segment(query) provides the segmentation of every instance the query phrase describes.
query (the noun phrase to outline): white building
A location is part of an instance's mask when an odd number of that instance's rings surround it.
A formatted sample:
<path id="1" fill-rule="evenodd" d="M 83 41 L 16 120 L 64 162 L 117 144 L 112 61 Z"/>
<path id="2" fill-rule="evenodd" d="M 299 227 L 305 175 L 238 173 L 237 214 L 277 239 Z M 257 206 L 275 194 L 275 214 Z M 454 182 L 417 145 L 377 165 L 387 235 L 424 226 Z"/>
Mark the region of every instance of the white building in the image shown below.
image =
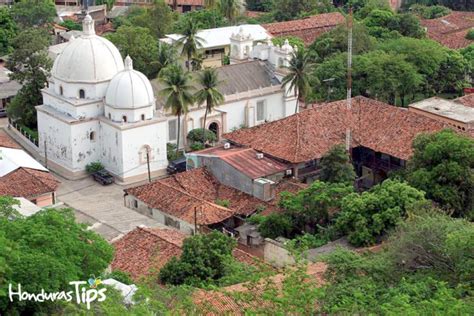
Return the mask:
<path id="1" fill-rule="evenodd" d="M 230 47 L 231 65 L 216 68 L 220 82 L 218 89 L 224 95 L 224 102 L 208 114 L 205 128 L 209 129 L 215 132 L 219 140 L 222 134 L 244 127 L 252 127 L 263 123 L 280 119 L 294 114 L 296 110 L 296 97 L 294 91 L 282 86 L 282 80 L 286 73 L 286 67 L 291 59 L 295 48 L 291 47 L 287 40 L 282 47 L 272 45 L 269 38 L 266 44 L 257 43 L 256 45 L 251 33 L 246 33 L 244 28 L 239 28 L 237 32 L 230 35 Z M 182 116 L 180 146 L 186 146 L 186 136 L 191 130 L 204 127 L 205 105 L 194 104 L 186 114 Z M 157 104 L 159 110 L 164 112 L 168 121 L 168 143 L 176 143 L 177 137 L 177 118 L 164 108 L 164 100 L 158 100 Z M 157 95 L 163 87 L 158 79 L 151 82 Z"/>
<path id="2" fill-rule="evenodd" d="M 83 22 L 83 36 L 69 42 L 55 60 L 47 88 L 43 89 L 43 104 L 37 107 L 40 152 L 47 157 L 49 166 L 67 178 L 78 178 L 84 176 L 86 164 L 99 161 L 122 182 L 131 182 L 146 179 L 148 172 L 148 161 L 152 175 L 158 175 L 167 167 L 166 150 L 167 126 L 165 118 L 155 111 L 155 98 L 150 82 L 142 73 L 133 70 L 132 61 L 129 56 L 125 60 L 125 65 L 117 48 L 110 41 L 96 35 L 92 18 L 88 15 Z"/>

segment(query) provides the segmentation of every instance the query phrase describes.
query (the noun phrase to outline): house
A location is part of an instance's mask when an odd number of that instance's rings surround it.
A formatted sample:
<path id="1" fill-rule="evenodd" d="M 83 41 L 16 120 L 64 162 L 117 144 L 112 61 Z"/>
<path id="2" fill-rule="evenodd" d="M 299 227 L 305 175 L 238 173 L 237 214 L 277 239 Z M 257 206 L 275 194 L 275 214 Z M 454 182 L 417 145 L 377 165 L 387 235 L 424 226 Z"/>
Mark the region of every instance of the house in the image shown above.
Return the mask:
<path id="1" fill-rule="evenodd" d="M 10 79 L 9 75 L 11 71 L 4 67 L 4 63 L 0 61 L 0 117 L 6 116 L 6 108 L 8 104 L 9 104 L 11 100 L 18 92 L 21 89 L 22 85 L 16 81 Z"/>
<path id="2" fill-rule="evenodd" d="M 205 166 L 214 176 L 220 183 L 246 193 L 264 201 L 268 201 L 275 198 L 275 189 L 273 184 L 280 182 L 285 176 L 289 176 L 291 171 L 290 167 L 283 163 L 269 158 L 251 148 L 236 147 L 227 142 L 227 144 L 198 151 L 186 154 L 188 169 L 197 168 Z"/>
<path id="3" fill-rule="evenodd" d="M 28 155 L 25 151 L 2 131 L 0 134 L 0 156 L 1 160 L 0 167 L 0 195 L 6 195 L 19 198 L 24 198 L 40 207 L 48 206 L 54 204 L 56 199 L 56 192 L 59 182 L 49 171 L 40 164 L 32 157 Z"/>
<path id="4" fill-rule="evenodd" d="M 347 128 L 352 132 L 351 153 L 358 173 L 364 180 L 364 185 L 369 186 L 380 181 L 386 177 L 388 172 L 403 167 L 412 154 L 412 141 L 418 134 L 437 131 L 450 126 L 428 117 L 374 100 L 359 96 L 352 98 L 352 111 L 347 110 L 346 100 L 338 101 L 317 106 L 286 118 L 254 127 L 240 130 L 223 135 L 225 139 L 234 144 L 251 148 L 271 158 L 286 164 L 291 167 L 293 176 L 302 180 L 311 180 L 318 177 L 319 169 L 319 160 L 332 146 L 345 143 Z"/>
<path id="5" fill-rule="evenodd" d="M 300 38 L 304 41 L 305 45 L 310 45 L 316 38 L 340 25 L 344 24 L 346 20 L 344 16 L 339 12 L 332 12 L 309 16 L 301 19 L 289 21 L 271 23 L 262 25 L 273 37 L 286 36 L 295 36 Z"/>
<path id="6" fill-rule="evenodd" d="M 230 54 L 231 47 L 231 38 L 233 34 L 237 34 L 240 32 L 247 34 L 251 38 L 252 46 L 256 45 L 260 41 L 265 41 L 270 36 L 266 30 L 262 26 L 258 25 L 245 24 L 238 26 L 232 26 L 208 29 L 198 31 L 196 35 L 202 39 L 202 46 L 198 48 L 203 57 L 203 67 L 219 67 L 223 65 L 224 57 Z M 179 34 L 169 34 L 164 38 L 160 40 L 172 45 L 177 43 L 183 36 Z"/>
<path id="7" fill-rule="evenodd" d="M 266 307 L 271 311 L 271 304 L 266 296 L 271 292 L 282 290 L 284 282 L 288 275 L 283 273 L 280 273 L 264 279 L 255 283 L 242 283 L 228 286 L 218 290 L 209 290 L 201 289 L 194 292 L 192 298 L 195 308 L 197 314 L 204 315 L 244 315 L 251 311 L 260 311 L 262 307 Z M 322 262 L 308 264 L 306 272 L 307 280 L 304 282 L 314 282 L 316 286 L 321 286 L 325 284 L 324 276 L 328 265 Z M 242 297 L 245 301 L 241 301 Z"/>
<path id="8" fill-rule="evenodd" d="M 270 212 L 276 207 L 250 195 L 220 183 L 206 168 L 198 168 L 146 184 L 126 189 L 125 194 L 125 205 L 130 208 L 154 218 L 164 225 L 175 228 L 186 234 L 193 234 L 197 231 L 204 231 L 208 229 L 215 229 L 232 234 L 237 233 L 233 230 L 244 223 L 244 219 L 253 214 L 258 210 Z"/>
<path id="9" fill-rule="evenodd" d="M 449 48 L 454 49 L 458 49 L 466 47 L 473 43 L 474 43 L 474 40 L 470 40 L 466 38 L 468 31 L 474 28 L 474 12 L 452 11 L 450 14 L 436 19 L 421 19 L 420 24 L 426 29 L 428 38 L 432 39 Z"/>
<path id="10" fill-rule="evenodd" d="M 437 97 L 429 98 L 409 105 L 409 111 L 432 118 L 443 123 L 447 124 L 453 128 L 464 131 L 474 130 L 474 97 L 469 95 L 453 100 L 449 100 Z M 462 103 L 471 104 L 469 106 Z"/>
<path id="11" fill-rule="evenodd" d="M 174 229 L 162 228 L 149 228 L 140 226 L 133 230 L 114 242 L 115 254 L 111 266 L 112 270 L 120 270 L 129 273 L 132 279 L 136 281 L 143 277 L 153 275 L 157 275 L 159 271 L 171 258 L 180 256 L 182 252 L 183 243 L 187 235 Z M 256 258 L 240 249 L 236 248 L 232 251 L 235 259 L 243 263 L 251 265 L 256 263 Z"/>
<path id="12" fill-rule="evenodd" d="M 285 117 L 294 113 L 296 104 L 296 98 L 292 92 L 285 89 L 281 82 L 282 75 L 277 72 L 268 61 L 256 60 L 221 67 L 216 69 L 220 83 L 218 89 L 224 97 L 224 102 L 215 108 L 212 112 L 208 114 L 205 128 L 214 132 L 219 140 L 223 134 L 244 126 L 250 127 Z M 193 129 L 204 127 L 205 106 L 195 104 L 190 107 L 188 112 L 181 117 L 180 146 L 187 147 L 186 135 Z M 164 98 L 157 98 L 157 110 L 164 113 L 168 123 L 167 143 L 176 143 L 178 131 L 177 117 L 164 108 Z M 158 79 L 154 79 L 152 85 L 157 96 L 164 87 Z M 192 73 L 195 79 L 198 74 Z M 199 88 L 196 83 L 196 89 Z"/>

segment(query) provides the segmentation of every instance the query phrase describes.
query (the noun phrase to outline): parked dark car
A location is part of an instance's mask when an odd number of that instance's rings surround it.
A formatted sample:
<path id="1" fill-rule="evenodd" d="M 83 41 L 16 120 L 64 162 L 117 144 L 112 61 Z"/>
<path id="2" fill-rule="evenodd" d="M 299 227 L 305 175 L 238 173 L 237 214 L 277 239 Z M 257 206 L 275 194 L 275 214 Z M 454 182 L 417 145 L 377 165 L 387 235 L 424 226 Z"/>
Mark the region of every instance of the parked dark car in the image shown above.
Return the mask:
<path id="1" fill-rule="evenodd" d="M 7 117 L 7 113 L 5 108 L 1 108 L 3 109 L 0 109 L 0 118 Z"/>
<path id="2" fill-rule="evenodd" d="M 104 170 L 100 170 L 92 174 L 93 179 L 103 185 L 108 185 L 113 183 L 114 182 L 114 178 L 108 171 Z"/>
<path id="3" fill-rule="evenodd" d="M 186 157 L 184 156 L 182 157 L 181 157 L 169 162 L 169 164 L 167 168 L 167 172 L 170 174 L 173 174 L 182 172 L 186 171 Z"/>

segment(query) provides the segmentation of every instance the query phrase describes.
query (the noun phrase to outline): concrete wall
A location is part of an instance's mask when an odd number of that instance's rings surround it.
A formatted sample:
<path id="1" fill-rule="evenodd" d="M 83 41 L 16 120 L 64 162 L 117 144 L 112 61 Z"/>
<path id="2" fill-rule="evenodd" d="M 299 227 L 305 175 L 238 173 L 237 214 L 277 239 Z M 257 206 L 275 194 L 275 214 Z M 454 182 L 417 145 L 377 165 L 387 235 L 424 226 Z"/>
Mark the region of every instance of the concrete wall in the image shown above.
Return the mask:
<path id="1" fill-rule="evenodd" d="M 279 242 L 269 238 L 265 238 L 264 247 L 264 260 L 272 265 L 276 267 L 285 267 L 283 266 L 294 264 L 295 260 L 288 250 L 285 249 L 283 244 Z"/>

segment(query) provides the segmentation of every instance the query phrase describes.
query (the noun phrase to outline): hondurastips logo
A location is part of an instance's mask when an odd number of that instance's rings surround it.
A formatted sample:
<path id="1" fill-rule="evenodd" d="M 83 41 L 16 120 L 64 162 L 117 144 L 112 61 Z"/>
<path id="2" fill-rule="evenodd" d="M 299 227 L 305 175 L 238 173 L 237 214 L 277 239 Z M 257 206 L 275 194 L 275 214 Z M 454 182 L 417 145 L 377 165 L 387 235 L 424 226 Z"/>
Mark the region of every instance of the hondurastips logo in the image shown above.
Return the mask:
<path id="1" fill-rule="evenodd" d="M 32 301 L 36 302 L 55 301 L 63 300 L 69 302 L 74 301 L 78 304 L 86 304 L 87 309 L 90 309 L 90 304 L 95 301 L 100 302 L 104 301 L 106 298 L 105 292 L 108 290 L 105 288 L 97 289 L 97 286 L 101 284 L 100 279 L 91 278 L 87 281 L 73 281 L 68 283 L 75 288 L 71 291 L 49 292 L 45 292 L 43 288 L 40 293 L 31 293 L 24 291 L 22 291 L 21 284 L 18 284 L 16 289 L 13 288 L 12 284 L 9 284 L 9 298 L 11 302 L 16 301 Z M 86 287 L 87 284 L 89 284 L 89 288 Z"/>

